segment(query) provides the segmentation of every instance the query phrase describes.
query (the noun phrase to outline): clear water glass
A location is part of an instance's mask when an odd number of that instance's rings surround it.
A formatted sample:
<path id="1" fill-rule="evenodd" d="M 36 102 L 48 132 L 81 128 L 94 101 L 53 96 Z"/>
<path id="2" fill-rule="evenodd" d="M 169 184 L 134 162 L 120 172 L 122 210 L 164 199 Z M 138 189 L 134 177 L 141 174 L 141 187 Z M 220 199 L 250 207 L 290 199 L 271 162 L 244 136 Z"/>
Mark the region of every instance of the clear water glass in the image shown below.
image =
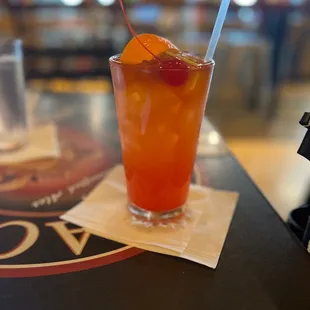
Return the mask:
<path id="1" fill-rule="evenodd" d="M 0 41 L 0 151 L 13 151 L 23 146 L 27 141 L 27 121 L 25 101 L 25 86 L 23 66 L 23 62 L 22 41 L 17 39 L 5 39 Z"/>

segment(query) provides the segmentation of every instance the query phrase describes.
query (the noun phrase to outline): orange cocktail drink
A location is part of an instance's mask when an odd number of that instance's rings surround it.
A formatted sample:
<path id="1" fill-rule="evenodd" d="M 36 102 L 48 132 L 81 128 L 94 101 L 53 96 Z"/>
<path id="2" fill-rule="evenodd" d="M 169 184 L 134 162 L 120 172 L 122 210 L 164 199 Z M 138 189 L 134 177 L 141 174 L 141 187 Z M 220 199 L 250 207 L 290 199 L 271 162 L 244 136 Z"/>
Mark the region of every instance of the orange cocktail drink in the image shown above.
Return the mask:
<path id="1" fill-rule="evenodd" d="M 205 62 L 188 54 L 176 52 L 174 49 L 158 55 L 158 59 L 129 64 L 122 62 L 119 55 L 111 57 L 110 61 L 121 141 L 123 160 L 126 175 L 129 206 L 131 212 L 151 220 L 170 218 L 181 214 L 187 199 L 196 153 L 197 143 L 214 65 L 214 62 Z"/>

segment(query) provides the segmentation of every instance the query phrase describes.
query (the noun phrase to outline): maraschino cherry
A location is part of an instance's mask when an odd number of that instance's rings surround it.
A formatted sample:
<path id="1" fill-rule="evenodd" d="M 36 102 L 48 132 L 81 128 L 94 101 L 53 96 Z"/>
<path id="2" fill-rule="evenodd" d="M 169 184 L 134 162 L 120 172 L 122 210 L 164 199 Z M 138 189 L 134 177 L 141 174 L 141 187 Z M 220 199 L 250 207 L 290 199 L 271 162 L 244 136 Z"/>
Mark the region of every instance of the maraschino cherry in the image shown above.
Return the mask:
<path id="1" fill-rule="evenodd" d="M 183 61 L 179 59 L 175 58 L 171 58 L 167 59 L 161 59 L 160 62 L 160 75 L 164 81 L 170 85 L 175 86 L 180 86 L 186 82 L 188 78 L 189 74 L 188 69 L 188 65 Z"/>

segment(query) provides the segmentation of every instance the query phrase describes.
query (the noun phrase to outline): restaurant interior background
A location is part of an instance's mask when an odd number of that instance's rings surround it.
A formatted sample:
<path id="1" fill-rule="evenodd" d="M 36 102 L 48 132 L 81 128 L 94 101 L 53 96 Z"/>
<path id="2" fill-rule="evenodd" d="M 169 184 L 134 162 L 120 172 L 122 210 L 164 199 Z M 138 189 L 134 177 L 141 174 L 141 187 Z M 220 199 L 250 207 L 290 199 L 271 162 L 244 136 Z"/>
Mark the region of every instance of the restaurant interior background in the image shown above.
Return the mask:
<path id="1" fill-rule="evenodd" d="M 215 56 L 216 68 L 210 97 L 207 108 L 207 116 L 224 137 L 229 147 L 280 215 L 285 220 L 291 210 L 304 203 L 309 195 L 310 181 L 310 167 L 308 162 L 296 153 L 306 131 L 297 123 L 304 112 L 309 111 L 310 103 L 310 27 L 307 0 L 234 0 L 231 4 L 224 31 Z M 0 7 L 0 34 L 21 37 L 24 42 L 25 58 L 24 62 L 28 87 L 41 91 L 74 92 L 98 93 L 111 91 L 110 77 L 108 63 L 108 57 L 121 51 L 130 37 L 125 24 L 117 0 L 2 0 Z M 219 0 L 147 0 L 127 0 L 125 4 L 131 21 L 137 32 L 151 32 L 167 37 L 183 49 L 198 53 L 205 53 L 219 5 Z M 215 136 L 210 136 L 210 143 L 217 143 Z"/>

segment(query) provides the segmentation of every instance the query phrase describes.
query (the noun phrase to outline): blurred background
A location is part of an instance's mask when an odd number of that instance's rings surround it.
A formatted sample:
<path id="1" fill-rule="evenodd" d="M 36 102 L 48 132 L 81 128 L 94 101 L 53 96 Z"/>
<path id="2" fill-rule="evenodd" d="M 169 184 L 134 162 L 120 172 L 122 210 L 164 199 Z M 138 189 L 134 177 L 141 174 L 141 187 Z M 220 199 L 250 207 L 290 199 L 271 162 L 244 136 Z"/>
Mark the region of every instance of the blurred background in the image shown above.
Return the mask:
<path id="1" fill-rule="evenodd" d="M 305 132 L 298 122 L 304 112 L 310 109 L 310 20 L 310 0 L 232 0 L 224 31 L 215 56 L 216 68 L 210 97 L 207 108 L 207 116 L 224 137 L 229 147 L 280 215 L 285 221 L 290 211 L 306 201 L 310 187 L 310 164 L 296 153 Z M 109 56 L 121 52 L 130 37 L 118 4 L 116 0 L 2 0 L 0 7 L 0 35 L 20 37 L 24 42 L 25 59 L 24 63 L 28 87 L 43 91 L 99 93 L 111 92 L 110 76 L 108 64 Z M 219 7 L 219 0 L 124 0 L 130 20 L 137 32 L 151 32 L 169 38 L 182 49 L 201 54 L 205 53 L 209 39 Z"/>

